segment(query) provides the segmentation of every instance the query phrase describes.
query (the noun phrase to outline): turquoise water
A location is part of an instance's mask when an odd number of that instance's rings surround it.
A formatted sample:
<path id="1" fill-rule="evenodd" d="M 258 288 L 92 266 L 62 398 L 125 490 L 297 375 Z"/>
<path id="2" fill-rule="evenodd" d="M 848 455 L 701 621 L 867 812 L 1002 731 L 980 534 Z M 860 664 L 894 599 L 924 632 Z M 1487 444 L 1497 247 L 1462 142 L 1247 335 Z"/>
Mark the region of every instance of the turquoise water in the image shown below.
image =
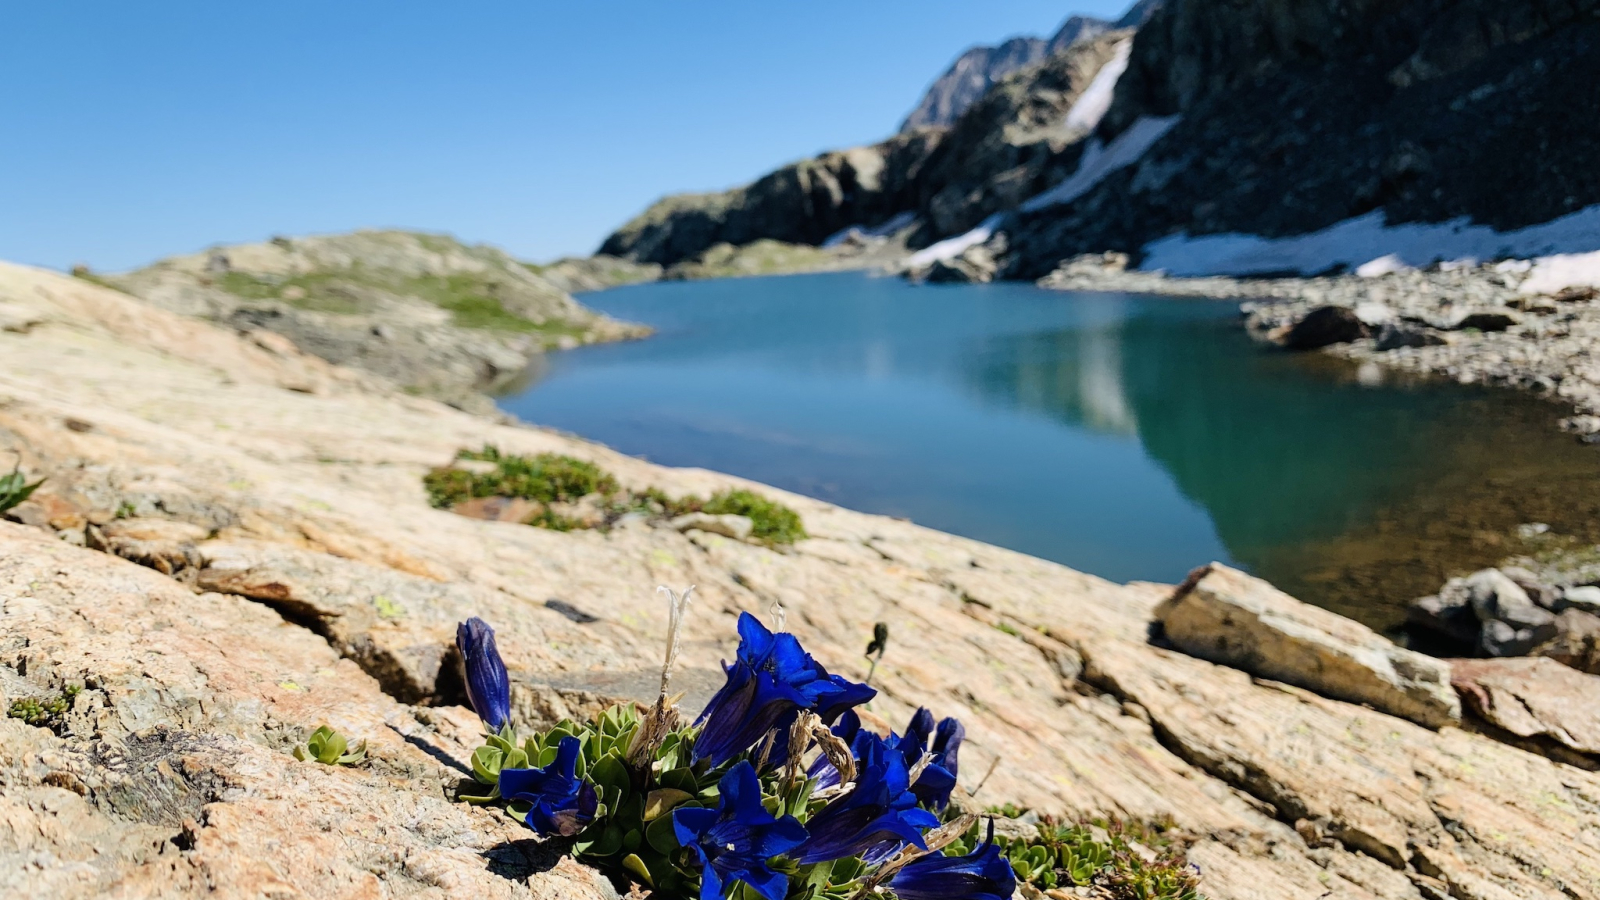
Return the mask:
<path id="1" fill-rule="evenodd" d="M 1015 285 L 921 287 L 855 273 L 641 285 L 584 296 L 585 304 L 659 329 L 652 339 L 555 354 L 524 391 L 500 401 L 507 411 L 662 463 L 730 472 L 859 510 L 898 516 L 1056 561 L 1115 580 L 1178 581 L 1191 567 L 1216 559 L 1253 570 L 1302 598 L 1393 629 L 1407 600 L 1433 590 L 1451 570 L 1499 560 L 1517 523 L 1536 520 L 1580 530 L 1597 517 L 1592 485 L 1596 455 L 1551 429 L 1555 410 L 1501 393 L 1439 384 L 1381 385 L 1326 357 L 1287 354 L 1257 345 L 1241 331 L 1236 303 L 1105 294 L 1068 294 Z"/>

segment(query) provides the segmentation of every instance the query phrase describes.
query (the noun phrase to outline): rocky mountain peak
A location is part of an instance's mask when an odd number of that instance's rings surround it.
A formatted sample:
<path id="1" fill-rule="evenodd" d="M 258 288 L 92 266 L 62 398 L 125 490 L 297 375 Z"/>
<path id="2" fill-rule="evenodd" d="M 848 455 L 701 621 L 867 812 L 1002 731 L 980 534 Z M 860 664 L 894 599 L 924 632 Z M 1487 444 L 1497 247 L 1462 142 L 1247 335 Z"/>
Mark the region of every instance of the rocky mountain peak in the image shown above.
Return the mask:
<path id="1" fill-rule="evenodd" d="M 1017 72 L 1060 53 L 1080 41 L 1091 39 L 1108 30 L 1135 27 L 1143 22 L 1162 0 L 1140 0 L 1115 23 L 1090 16 L 1071 15 L 1049 39 L 1034 37 L 1015 37 L 997 46 L 976 46 L 966 51 L 929 87 L 916 107 L 901 126 L 901 132 L 933 127 L 949 127 L 992 87 Z"/>
<path id="2" fill-rule="evenodd" d="M 916 107 L 903 123 L 900 130 L 906 132 L 929 127 L 948 127 L 995 83 L 1014 72 L 1039 61 L 1047 54 L 1048 41 L 1033 37 L 1016 37 L 995 47 L 979 46 L 967 50 L 930 86 Z"/>

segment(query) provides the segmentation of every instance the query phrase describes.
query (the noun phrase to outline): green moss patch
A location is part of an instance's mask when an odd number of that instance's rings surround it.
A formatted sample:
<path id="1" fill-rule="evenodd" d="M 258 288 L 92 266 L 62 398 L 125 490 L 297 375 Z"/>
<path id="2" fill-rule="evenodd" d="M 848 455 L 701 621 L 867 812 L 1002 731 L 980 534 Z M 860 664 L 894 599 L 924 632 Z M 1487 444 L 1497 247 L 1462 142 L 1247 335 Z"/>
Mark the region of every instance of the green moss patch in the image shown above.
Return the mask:
<path id="1" fill-rule="evenodd" d="M 716 515 L 729 514 L 746 516 L 752 520 L 754 537 L 776 544 L 791 544 L 807 536 L 798 513 L 791 509 L 754 492 L 741 489 L 718 492 L 700 508 L 702 512 Z"/>
<path id="2" fill-rule="evenodd" d="M 446 508 L 473 498 L 501 497 L 518 498 L 545 503 L 572 502 L 592 494 L 611 495 L 619 491 L 615 478 L 593 463 L 568 456 L 547 453 L 534 456 L 504 455 L 495 447 L 486 446 L 478 451 L 459 451 L 456 459 L 493 463 L 492 471 L 478 472 L 452 467 L 433 470 L 425 476 L 425 484 L 434 507 Z"/>
<path id="3" fill-rule="evenodd" d="M 752 522 L 752 540 L 771 546 L 788 545 L 807 536 L 798 512 L 750 490 L 738 489 L 719 492 L 708 500 L 692 495 L 677 499 L 654 487 L 636 492 L 623 490 L 614 476 L 592 462 L 558 454 L 518 455 L 502 453 L 498 448 L 488 445 L 477 451 L 458 451 L 457 460 L 491 465 L 467 466 L 456 464 L 431 470 L 423 478 L 431 505 L 448 510 L 472 500 L 496 497 L 532 501 L 536 509 L 523 523 L 559 531 L 582 529 L 608 530 L 626 515 L 643 515 L 647 520 L 662 521 L 690 513 L 746 515 Z"/>

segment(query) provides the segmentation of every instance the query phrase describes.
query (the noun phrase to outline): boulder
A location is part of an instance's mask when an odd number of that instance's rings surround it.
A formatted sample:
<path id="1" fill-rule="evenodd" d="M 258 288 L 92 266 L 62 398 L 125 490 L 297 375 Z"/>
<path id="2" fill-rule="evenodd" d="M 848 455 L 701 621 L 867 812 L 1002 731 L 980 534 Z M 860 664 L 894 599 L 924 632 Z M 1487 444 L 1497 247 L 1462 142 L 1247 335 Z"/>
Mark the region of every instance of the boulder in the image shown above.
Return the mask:
<path id="1" fill-rule="evenodd" d="M 1600 290 L 1592 286 L 1584 285 L 1563 288 L 1553 296 L 1554 301 L 1568 303 L 1587 302 L 1600 298 Z"/>
<path id="2" fill-rule="evenodd" d="M 1540 607 L 1554 611 L 1561 592 L 1559 588 L 1542 579 L 1532 571 L 1519 566 L 1501 566 L 1500 571 L 1525 592 L 1529 599 Z M 1596 589 L 1595 596 L 1600 601 L 1600 589 Z"/>
<path id="3" fill-rule="evenodd" d="M 1468 602 L 1482 625 L 1478 649 L 1482 654 L 1493 657 L 1518 656 L 1526 655 L 1539 645 L 1556 637 L 1555 616 L 1535 604 L 1522 587 L 1498 569 L 1485 569 L 1457 582 L 1453 580 L 1445 589 L 1464 591 Z"/>
<path id="4" fill-rule="evenodd" d="M 1565 588 L 1553 603 L 1553 609 L 1557 612 L 1569 609 L 1573 609 L 1592 614 L 1600 614 L 1600 586 L 1583 585 Z"/>
<path id="5" fill-rule="evenodd" d="M 1576 671 L 1548 658 L 1487 660 L 1456 660 L 1451 662 L 1452 683 L 1467 708 L 1486 721 L 1518 737 L 1545 739 L 1584 755 L 1600 755 L 1600 677 Z"/>
<path id="6" fill-rule="evenodd" d="M 1433 728 L 1449 724 L 1460 718 L 1460 703 L 1450 686 L 1450 669 L 1444 662 L 1401 648 L 1361 624 L 1294 599 L 1265 582 L 1215 562 L 1194 572 L 1154 613 L 1169 641 L 1189 654 L 1346 701 L 1368 704 L 1377 709 Z"/>
<path id="7" fill-rule="evenodd" d="M 1556 617 L 1557 637 L 1536 649 L 1539 655 L 1552 659 L 1579 671 L 1600 675 L 1600 616 L 1569 607 Z"/>
<path id="8" fill-rule="evenodd" d="M 1501 310 L 1482 310 L 1457 314 L 1439 324 L 1447 330 L 1466 330 L 1471 329 L 1483 332 L 1497 332 L 1504 331 L 1513 326 L 1520 324 L 1520 319 L 1512 312 Z"/>
<path id="9" fill-rule="evenodd" d="M 672 528 L 681 532 L 695 530 L 724 536 L 737 540 L 747 540 L 753 532 L 753 522 L 749 517 L 731 514 L 715 515 L 704 513 L 690 513 L 672 519 L 669 523 Z"/>
<path id="10" fill-rule="evenodd" d="M 994 268 L 992 264 L 985 266 L 975 265 L 964 256 L 946 260 L 936 260 L 925 269 L 914 276 L 914 280 L 932 284 L 945 283 L 986 283 L 993 280 Z"/>
<path id="11" fill-rule="evenodd" d="M 1383 325 L 1377 332 L 1376 350 L 1385 351 L 1403 348 L 1415 348 L 1445 344 L 1444 338 L 1430 329 L 1407 323 L 1391 323 Z"/>
<path id="12" fill-rule="evenodd" d="M 1368 301 L 1356 304 L 1353 310 L 1355 317 L 1364 324 L 1372 328 L 1376 328 L 1390 323 L 1396 320 L 1397 314 L 1393 308 L 1383 303 Z"/>
<path id="13" fill-rule="evenodd" d="M 1359 318 L 1354 310 L 1341 306 L 1322 306 L 1314 309 L 1288 330 L 1283 339 L 1284 346 L 1297 350 L 1317 349 L 1339 343 L 1347 343 L 1368 336 L 1368 326 Z"/>
<path id="14" fill-rule="evenodd" d="M 1466 649 L 1476 647 L 1479 641 L 1481 624 L 1463 595 L 1441 594 L 1419 598 L 1408 609 L 1407 624 L 1448 640 Z"/>

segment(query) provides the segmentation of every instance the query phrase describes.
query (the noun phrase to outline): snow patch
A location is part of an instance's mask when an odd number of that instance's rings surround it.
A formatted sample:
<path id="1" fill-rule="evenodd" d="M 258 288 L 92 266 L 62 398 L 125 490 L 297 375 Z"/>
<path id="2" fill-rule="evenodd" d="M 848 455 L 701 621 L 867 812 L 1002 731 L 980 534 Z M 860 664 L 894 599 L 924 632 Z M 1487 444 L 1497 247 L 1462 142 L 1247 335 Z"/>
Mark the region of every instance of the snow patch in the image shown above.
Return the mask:
<path id="1" fill-rule="evenodd" d="M 914 269 L 931 264 L 937 261 L 947 261 L 953 259 L 972 247 L 984 243 L 992 236 L 1005 217 L 1005 213 L 997 213 L 987 218 L 976 227 L 964 234 L 940 241 L 912 255 L 907 261 L 907 267 Z"/>
<path id="2" fill-rule="evenodd" d="M 1528 278 L 1520 288 L 1523 293 L 1553 294 L 1570 287 L 1600 287 L 1600 251 L 1578 254 L 1560 254 L 1539 258 L 1534 264 Z"/>
<path id="3" fill-rule="evenodd" d="M 1442 223 L 1412 223 L 1388 226 L 1380 209 L 1318 231 L 1277 240 L 1236 233 L 1200 236 L 1174 235 L 1146 244 L 1142 269 L 1182 277 L 1213 275 L 1247 276 L 1274 273 L 1316 274 L 1338 269 L 1377 269 L 1394 265 L 1421 268 L 1443 261 L 1486 260 L 1513 258 L 1538 260 L 1524 290 L 1543 292 L 1577 284 L 1600 283 L 1600 203 L 1548 222 L 1504 233 L 1462 217 Z"/>
<path id="4" fill-rule="evenodd" d="M 1372 278 L 1400 272 L 1412 271 L 1414 267 L 1408 266 L 1397 254 L 1390 254 L 1365 263 L 1357 268 L 1355 273 L 1358 277 L 1367 278 Z"/>
<path id="5" fill-rule="evenodd" d="M 1031 212 L 1051 206 L 1071 202 L 1087 192 L 1112 173 L 1138 161 L 1150 147 L 1178 123 L 1180 116 L 1160 117 L 1145 117 L 1140 118 L 1108 145 L 1103 145 L 1098 138 L 1090 140 L 1074 174 L 1056 186 L 1034 197 L 1022 204 L 1022 211 Z"/>
<path id="6" fill-rule="evenodd" d="M 915 212 L 907 211 L 899 213 L 877 226 L 869 227 L 854 225 L 845 228 L 828 237 L 821 245 L 824 249 L 836 246 L 853 237 L 867 239 L 888 237 L 913 223 L 916 217 Z"/>
<path id="7" fill-rule="evenodd" d="M 1070 130 L 1093 131 L 1108 111 L 1112 102 L 1115 86 L 1127 67 L 1131 53 L 1132 39 L 1120 42 L 1114 49 L 1113 57 L 1103 65 L 1080 96 L 1067 113 L 1064 125 Z"/>

